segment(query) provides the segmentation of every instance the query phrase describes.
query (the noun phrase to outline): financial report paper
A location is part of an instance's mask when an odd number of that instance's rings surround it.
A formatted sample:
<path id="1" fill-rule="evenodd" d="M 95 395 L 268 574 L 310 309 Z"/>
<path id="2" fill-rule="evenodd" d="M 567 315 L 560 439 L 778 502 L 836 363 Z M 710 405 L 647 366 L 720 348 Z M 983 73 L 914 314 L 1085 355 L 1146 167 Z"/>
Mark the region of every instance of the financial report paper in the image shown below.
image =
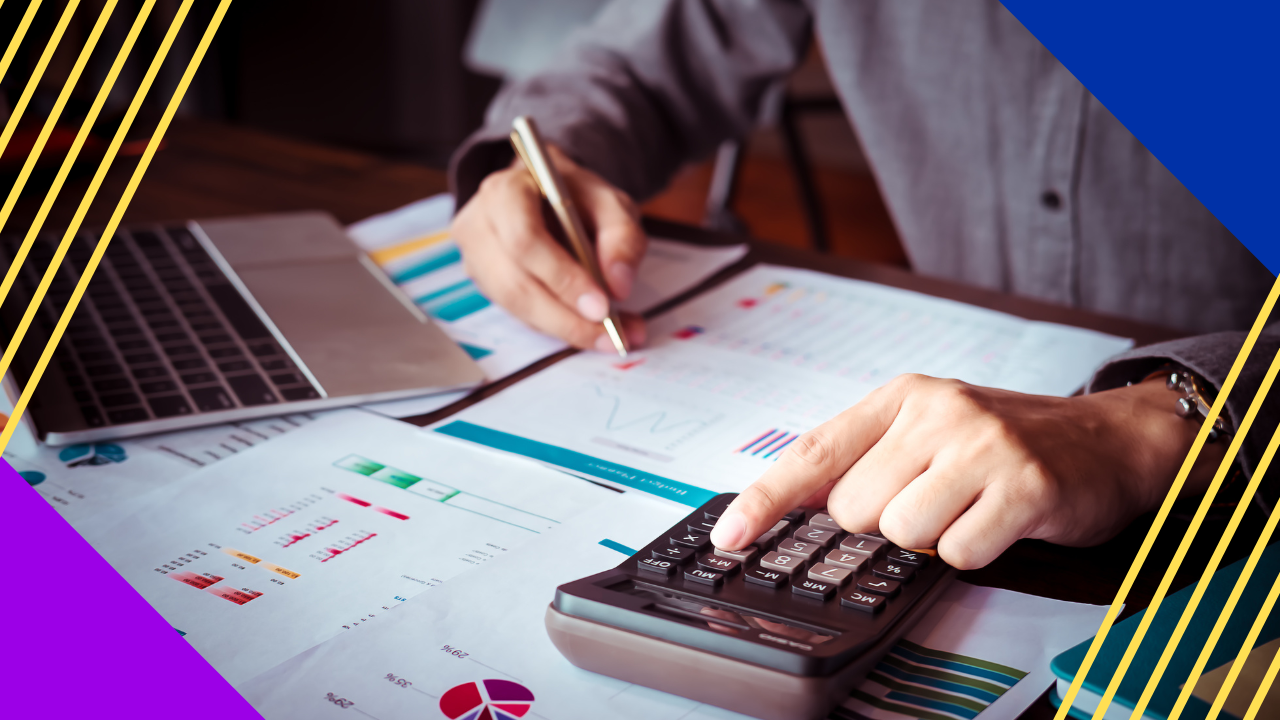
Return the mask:
<path id="1" fill-rule="evenodd" d="M 271 441 L 264 447 L 227 458 L 145 497 L 110 525 L 85 536 L 101 555 L 234 686 L 334 635 L 353 630 L 417 594 L 558 528 L 572 516 L 618 493 L 538 465 L 430 436 L 414 426 L 354 410 L 328 415 Z"/>
<path id="2" fill-rule="evenodd" d="M 740 491 L 763 472 L 801 434 L 857 402 L 870 391 L 901 373 L 919 373 L 1021 392 L 1065 396 L 1082 386 L 1099 363 L 1131 346 L 1130 340 L 1072 327 L 1033 321 L 917 293 L 797 269 L 760 265 L 652 321 L 649 346 L 624 359 L 598 353 L 577 354 L 434 426 L 435 432 L 533 459 L 586 476 L 696 507 L 717 493 Z"/>

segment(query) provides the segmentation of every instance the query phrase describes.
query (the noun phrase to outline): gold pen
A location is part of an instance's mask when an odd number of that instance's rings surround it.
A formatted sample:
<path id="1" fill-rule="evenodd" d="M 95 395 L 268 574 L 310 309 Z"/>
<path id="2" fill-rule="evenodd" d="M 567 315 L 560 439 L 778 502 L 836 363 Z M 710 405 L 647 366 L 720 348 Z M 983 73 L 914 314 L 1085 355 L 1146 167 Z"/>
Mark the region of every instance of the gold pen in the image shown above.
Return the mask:
<path id="1" fill-rule="evenodd" d="M 510 139 L 513 147 L 558 218 L 560 224 L 580 263 L 605 293 L 609 303 L 609 311 L 603 322 L 606 331 L 619 355 L 623 357 L 627 356 L 629 348 L 623 332 L 620 318 L 613 304 L 608 285 L 604 277 L 580 216 L 566 190 L 558 170 L 550 161 L 548 154 L 532 119 L 525 115 L 514 118 Z"/>

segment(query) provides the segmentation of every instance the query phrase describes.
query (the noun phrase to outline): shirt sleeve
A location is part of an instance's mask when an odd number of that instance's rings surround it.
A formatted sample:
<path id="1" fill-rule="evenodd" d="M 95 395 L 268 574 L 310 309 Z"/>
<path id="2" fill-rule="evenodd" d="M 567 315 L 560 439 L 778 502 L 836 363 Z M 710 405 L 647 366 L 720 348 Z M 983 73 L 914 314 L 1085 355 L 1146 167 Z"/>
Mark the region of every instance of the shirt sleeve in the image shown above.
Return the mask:
<path id="1" fill-rule="evenodd" d="M 532 77 L 507 85 L 489 106 L 484 126 L 465 141 L 452 158 L 449 178 L 459 206 L 468 201 L 486 175 L 509 164 L 513 156 L 507 140 L 513 118 L 524 113 L 534 118 L 544 138 L 636 199 L 644 199 L 660 190 L 683 162 L 709 154 L 725 138 L 745 135 L 754 125 L 771 91 L 801 62 L 811 38 L 811 17 L 803 2 L 786 0 L 623 0 L 608 4 L 591 24 L 575 33 L 550 66 Z"/>
<path id="2" fill-rule="evenodd" d="M 1123 386 L 1129 382 L 1137 382 L 1166 363 L 1177 364 L 1196 374 L 1217 390 L 1222 387 L 1246 339 L 1245 332 L 1223 332 L 1161 343 L 1134 349 L 1112 359 L 1099 369 L 1086 387 L 1086 392 L 1097 392 Z M 1239 429 L 1274 357 L 1280 349 L 1280 322 L 1264 327 L 1226 402 L 1225 412 L 1233 427 Z M 1240 456 L 1244 470 L 1251 475 L 1280 421 L 1280 388 L 1275 388 L 1261 407 L 1241 447 Z M 1274 499 L 1280 489 L 1280 482 L 1268 482 L 1267 494 Z M 1171 392 L 1170 406 L 1172 412 L 1174 400 Z"/>

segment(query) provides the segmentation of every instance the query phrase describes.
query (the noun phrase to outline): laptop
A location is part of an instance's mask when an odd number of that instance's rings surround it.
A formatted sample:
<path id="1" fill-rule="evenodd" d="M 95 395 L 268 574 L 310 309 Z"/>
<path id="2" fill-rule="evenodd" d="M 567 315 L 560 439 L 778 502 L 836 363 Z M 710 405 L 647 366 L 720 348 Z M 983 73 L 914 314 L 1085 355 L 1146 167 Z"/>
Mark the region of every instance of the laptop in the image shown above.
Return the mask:
<path id="1" fill-rule="evenodd" d="M 468 388 L 483 382 L 483 372 L 352 243 L 336 220 L 321 211 L 136 225 L 117 230 L 29 403 L 27 414 L 37 435 L 49 445 L 95 442 L 252 418 L 404 398 Z M 28 380 L 100 237 L 87 231 L 74 240 L 5 378 L 6 390 L 14 399 Z M 53 255 L 59 238 L 37 238 L 0 313 L 0 336 L 7 347 Z M 11 267 L 22 237 L 0 236 L 0 266 Z"/>

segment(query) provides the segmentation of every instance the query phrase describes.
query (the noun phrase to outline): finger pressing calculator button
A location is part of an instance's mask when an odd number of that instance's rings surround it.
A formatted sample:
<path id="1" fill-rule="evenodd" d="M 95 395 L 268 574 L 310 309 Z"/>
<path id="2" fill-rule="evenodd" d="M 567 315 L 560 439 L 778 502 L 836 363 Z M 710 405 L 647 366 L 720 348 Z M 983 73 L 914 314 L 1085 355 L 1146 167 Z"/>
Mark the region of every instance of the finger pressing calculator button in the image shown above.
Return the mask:
<path id="1" fill-rule="evenodd" d="M 795 539 L 820 545 L 823 547 L 828 547 L 834 543 L 837 533 L 832 531 L 808 525 L 798 529 L 793 535 Z"/>
<path id="2" fill-rule="evenodd" d="M 741 550 L 735 551 L 722 550 L 718 548 L 714 550 L 714 554 L 720 557 L 735 560 L 744 564 L 746 563 L 757 554 L 757 548 L 753 546 L 749 546 Z"/>
<path id="3" fill-rule="evenodd" d="M 836 532 L 843 532 L 843 528 L 829 515 L 825 513 L 817 513 L 809 520 L 809 525 L 819 528 Z"/>
<path id="4" fill-rule="evenodd" d="M 789 581 L 790 577 L 789 573 L 768 569 L 764 567 L 757 567 L 745 573 L 744 578 L 746 582 L 762 585 L 776 589 Z"/>
<path id="5" fill-rule="evenodd" d="M 700 568 L 695 568 L 685 572 L 684 576 L 686 580 L 717 587 L 721 585 L 725 577 L 725 573 L 707 570 Z"/>
<path id="6" fill-rule="evenodd" d="M 702 556 L 698 561 L 698 565 L 703 568 L 716 572 L 722 572 L 727 575 L 736 572 L 740 563 L 736 560 L 722 557 L 712 554 Z"/>
<path id="7" fill-rule="evenodd" d="M 902 563 L 886 560 L 880 562 L 872 568 L 873 574 L 883 578 L 899 580 L 900 581 L 908 581 L 914 573 L 914 567 Z"/>
<path id="8" fill-rule="evenodd" d="M 864 576 L 858 580 L 857 587 L 865 592 L 890 597 L 895 596 L 899 591 L 901 584 L 900 582 L 875 576 Z"/>
<path id="9" fill-rule="evenodd" d="M 918 567 L 922 567 L 926 565 L 929 559 L 929 555 L 922 552 L 908 550 L 899 548 L 896 548 L 887 552 L 886 561 L 894 561 Z"/>
<path id="10" fill-rule="evenodd" d="M 844 585 L 852 575 L 852 571 L 847 569 L 829 565 L 822 563 L 818 563 L 809 569 L 808 576 L 810 579 L 832 583 L 838 586 Z"/>
<path id="11" fill-rule="evenodd" d="M 792 580 L 791 587 L 794 594 L 825 601 L 834 596 L 837 586 L 833 583 L 818 581 L 801 576 L 797 576 Z"/>
<path id="12" fill-rule="evenodd" d="M 770 552 L 761 559 L 761 566 L 765 568 L 782 572 L 790 575 L 805 564 L 806 559 L 802 556 L 790 555 L 778 552 Z"/>
<path id="13" fill-rule="evenodd" d="M 810 559 L 822 549 L 818 544 L 805 542 L 794 539 L 790 539 L 782 542 L 778 545 L 778 551 L 785 554 L 801 556 L 806 560 Z"/>
<path id="14" fill-rule="evenodd" d="M 691 532 L 682 532 L 670 537 L 670 543 L 698 549 L 705 547 L 709 542 L 709 537 L 707 534 Z"/>
<path id="15" fill-rule="evenodd" d="M 856 588 L 843 593 L 840 597 L 841 605 L 845 607 L 870 613 L 876 613 L 885 605 L 885 597 L 864 592 Z"/>
<path id="16" fill-rule="evenodd" d="M 823 561 L 826 564 L 847 569 L 855 572 L 861 570 L 872 561 L 870 556 L 858 553 L 853 553 L 842 550 L 833 550 L 826 555 Z"/>
<path id="17" fill-rule="evenodd" d="M 674 545 L 670 545 L 652 550 L 652 556 L 657 559 L 670 560 L 680 564 L 692 557 L 697 551 L 692 548 Z"/>
<path id="18" fill-rule="evenodd" d="M 859 553 L 872 557 L 878 556 L 887 544 L 887 541 L 880 539 L 866 537 L 859 535 L 852 535 L 845 538 L 840 545 L 840 549 L 848 552 Z"/>
<path id="19" fill-rule="evenodd" d="M 676 567 L 676 562 L 669 560 L 665 560 L 654 558 L 645 558 L 638 561 L 638 566 L 640 570 L 657 573 L 667 576 L 674 574 Z"/>
<path id="20" fill-rule="evenodd" d="M 777 523 L 768 531 L 755 540 L 754 544 L 766 549 L 771 546 L 776 539 L 790 526 L 786 520 L 782 520 Z"/>

